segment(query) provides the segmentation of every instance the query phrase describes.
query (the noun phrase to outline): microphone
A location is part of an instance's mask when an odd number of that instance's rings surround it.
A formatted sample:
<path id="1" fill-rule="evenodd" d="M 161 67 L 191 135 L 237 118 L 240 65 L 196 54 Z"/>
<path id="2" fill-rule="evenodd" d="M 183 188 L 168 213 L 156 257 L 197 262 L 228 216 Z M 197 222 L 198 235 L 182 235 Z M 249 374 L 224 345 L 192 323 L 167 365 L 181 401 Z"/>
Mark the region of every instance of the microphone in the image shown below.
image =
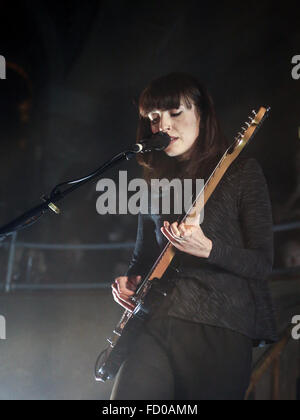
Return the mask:
<path id="1" fill-rule="evenodd" d="M 150 137 L 140 140 L 139 143 L 135 144 L 132 148 L 132 152 L 137 153 L 143 153 L 153 151 L 161 151 L 165 149 L 169 144 L 171 140 L 170 136 L 166 133 L 162 132 L 158 132 Z"/>

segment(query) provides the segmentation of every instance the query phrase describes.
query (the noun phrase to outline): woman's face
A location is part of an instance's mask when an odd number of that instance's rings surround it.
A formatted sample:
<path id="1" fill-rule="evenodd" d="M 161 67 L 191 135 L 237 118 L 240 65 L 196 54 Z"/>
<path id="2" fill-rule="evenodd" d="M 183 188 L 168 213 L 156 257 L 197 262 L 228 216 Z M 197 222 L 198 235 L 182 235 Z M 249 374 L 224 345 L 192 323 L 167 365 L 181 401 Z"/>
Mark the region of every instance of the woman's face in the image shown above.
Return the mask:
<path id="1" fill-rule="evenodd" d="M 183 101 L 182 101 L 179 107 L 180 108 L 163 111 L 159 110 L 154 110 L 147 114 L 150 121 L 152 133 L 154 134 L 160 131 L 166 132 L 172 139 L 168 147 L 164 151 L 169 157 L 180 157 L 181 159 L 185 159 L 189 157 L 189 151 L 197 138 L 199 134 L 199 128 L 200 118 L 197 112 L 196 108 L 193 103 L 191 109 L 187 108 Z"/>

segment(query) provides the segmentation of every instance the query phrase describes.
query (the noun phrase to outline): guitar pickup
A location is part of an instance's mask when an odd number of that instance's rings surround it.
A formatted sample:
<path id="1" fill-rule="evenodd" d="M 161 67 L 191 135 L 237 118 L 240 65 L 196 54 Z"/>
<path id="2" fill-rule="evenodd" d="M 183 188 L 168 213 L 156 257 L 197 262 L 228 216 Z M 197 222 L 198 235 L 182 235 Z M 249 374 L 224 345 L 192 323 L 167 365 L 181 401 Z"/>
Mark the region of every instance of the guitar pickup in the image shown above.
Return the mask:
<path id="1" fill-rule="evenodd" d="M 112 348 L 116 345 L 115 344 L 112 338 L 108 338 L 107 340 L 111 346 Z"/>

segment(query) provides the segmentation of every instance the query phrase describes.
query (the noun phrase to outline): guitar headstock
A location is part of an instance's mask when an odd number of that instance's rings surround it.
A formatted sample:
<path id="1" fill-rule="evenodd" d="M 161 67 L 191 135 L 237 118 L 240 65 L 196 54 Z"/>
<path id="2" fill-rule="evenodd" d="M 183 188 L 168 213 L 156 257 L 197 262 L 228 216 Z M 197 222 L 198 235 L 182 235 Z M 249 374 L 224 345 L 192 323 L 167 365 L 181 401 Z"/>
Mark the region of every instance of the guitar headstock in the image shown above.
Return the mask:
<path id="1" fill-rule="evenodd" d="M 244 124 L 246 126 L 242 126 L 241 130 L 235 138 L 234 147 L 234 149 L 238 147 L 244 147 L 247 143 L 253 136 L 258 130 L 269 113 L 271 108 L 270 107 L 266 108 L 265 107 L 261 107 L 257 113 L 254 109 L 248 119 Z"/>

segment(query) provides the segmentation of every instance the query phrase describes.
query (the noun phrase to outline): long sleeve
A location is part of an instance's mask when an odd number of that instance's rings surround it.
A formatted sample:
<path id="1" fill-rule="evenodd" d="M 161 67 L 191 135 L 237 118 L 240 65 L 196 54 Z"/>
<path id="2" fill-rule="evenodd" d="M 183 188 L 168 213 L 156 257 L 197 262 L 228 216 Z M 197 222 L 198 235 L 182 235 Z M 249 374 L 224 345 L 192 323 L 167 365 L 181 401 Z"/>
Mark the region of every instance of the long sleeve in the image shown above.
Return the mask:
<path id="1" fill-rule="evenodd" d="M 242 169 L 239 184 L 238 199 L 239 217 L 244 243 L 244 248 L 232 246 L 229 242 L 218 238 L 213 239 L 213 246 L 209 257 L 208 262 L 235 274 L 243 277 L 257 279 L 263 279 L 271 273 L 273 262 L 273 239 L 271 206 L 266 181 L 261 168 L 255 159 L 248 159 Z"/>
<path id="2" fill-rule="evenodd" d="M 149 271 L 159 254 L 159 248 L 158 244 L 156 240 L 155 231 L 155 225 L 153 220 L 151 216 L 144 214 L 139 213 L 138 220 L 138 224 L 136 241 L 135 246 L 129 266 L 126 275 L 140 275 L 144 276 Z"/>

